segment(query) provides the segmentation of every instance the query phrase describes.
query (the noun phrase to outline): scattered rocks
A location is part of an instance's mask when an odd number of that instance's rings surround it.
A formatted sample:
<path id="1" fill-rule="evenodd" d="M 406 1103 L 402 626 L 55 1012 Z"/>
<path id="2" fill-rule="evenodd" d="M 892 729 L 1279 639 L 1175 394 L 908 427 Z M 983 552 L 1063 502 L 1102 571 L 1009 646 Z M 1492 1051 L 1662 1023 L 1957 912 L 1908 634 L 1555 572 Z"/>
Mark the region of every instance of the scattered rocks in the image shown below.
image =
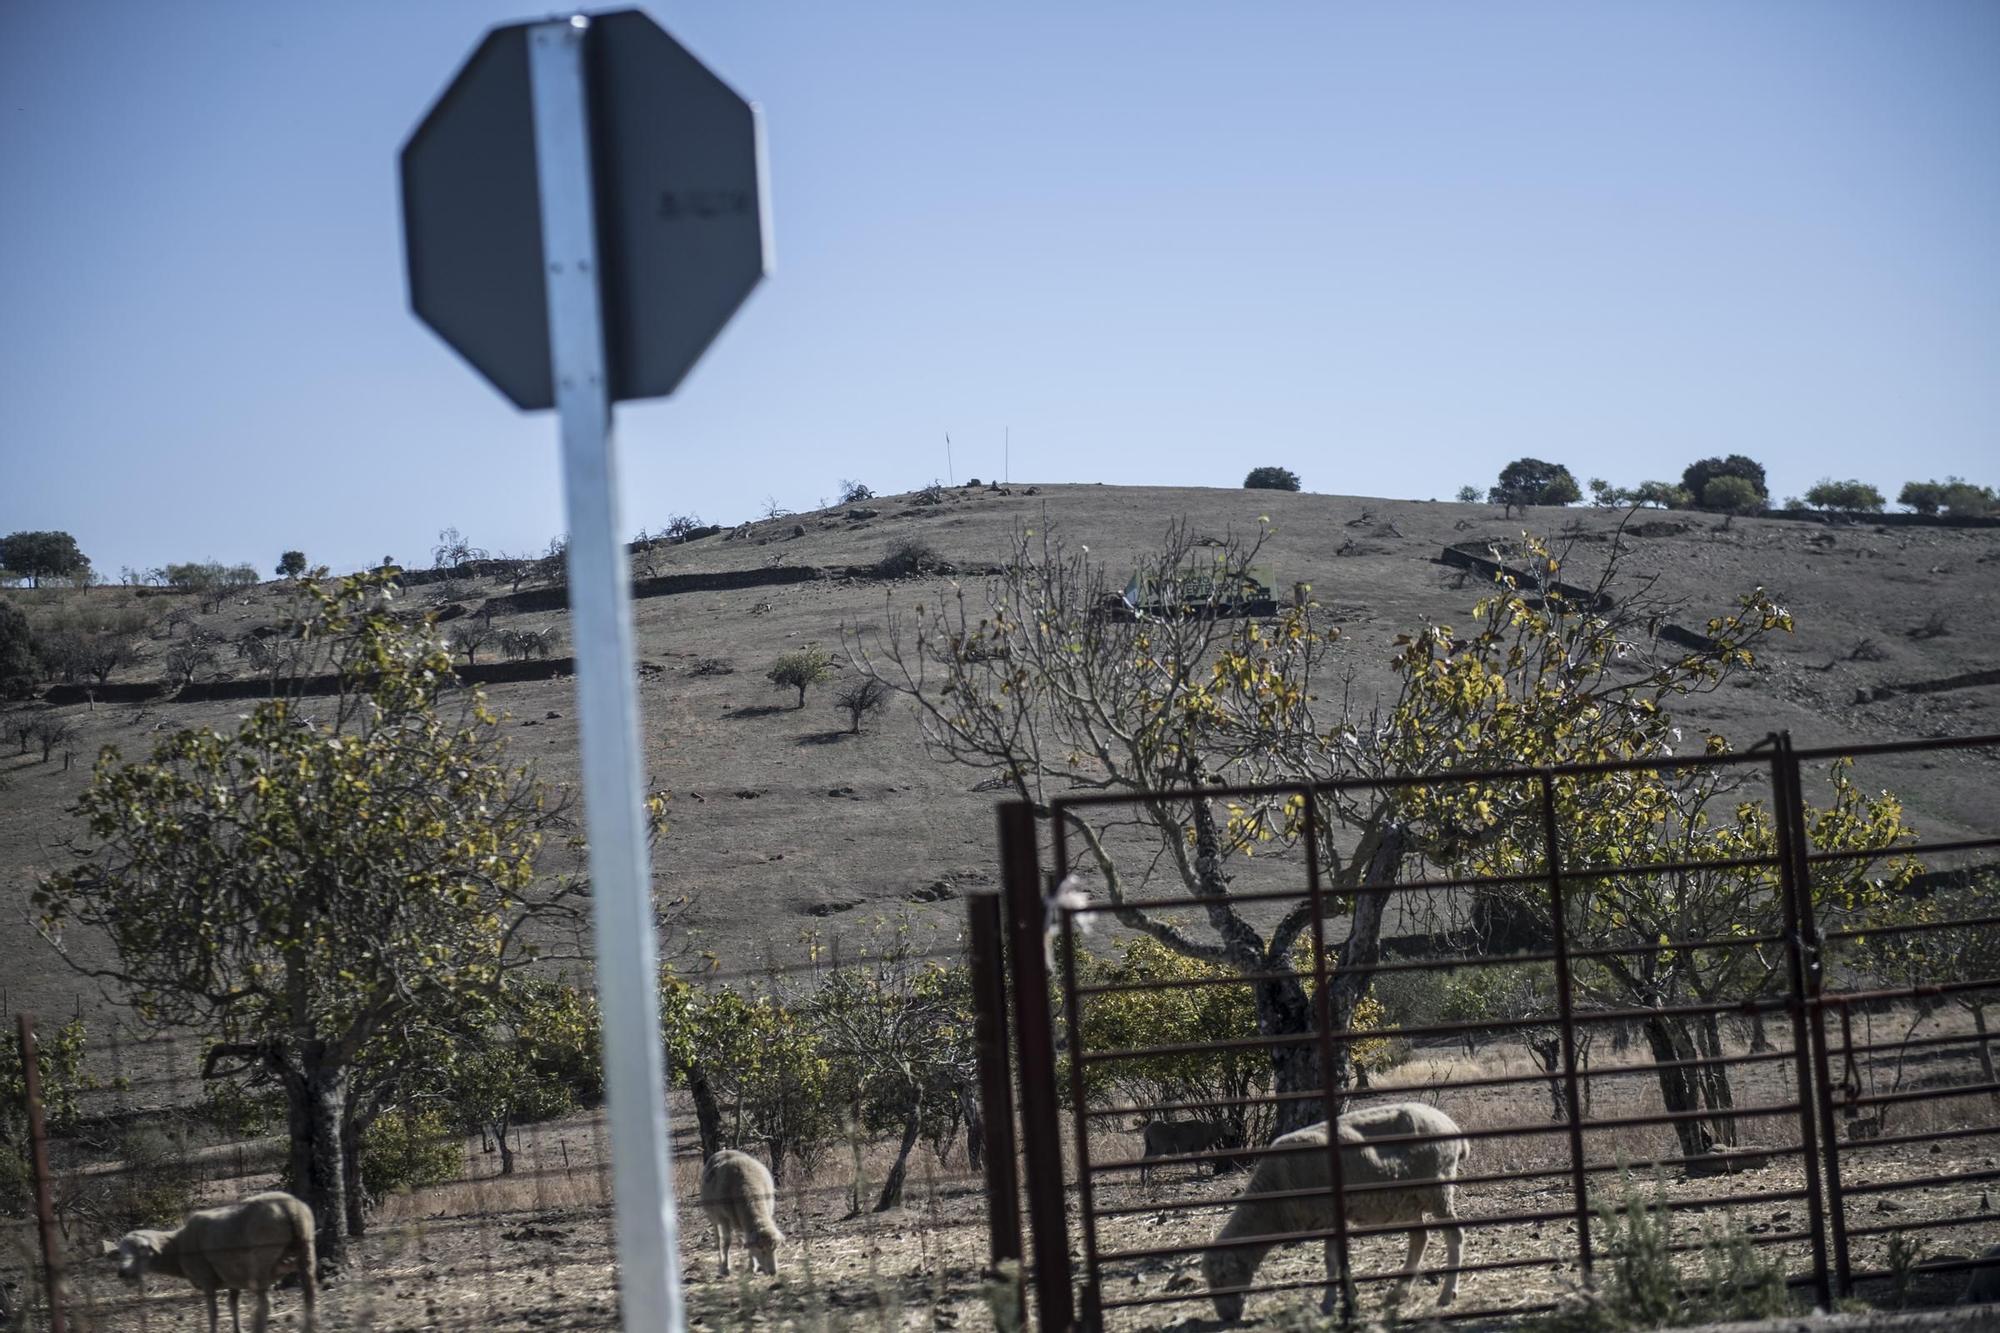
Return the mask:
<path id="1" fill-rule="evenodd" d="M 851 899 L 833 900 L 809 905 L 803 909 L 804 914 L 818 918 L 824 918 L 843 913 L 863 905 L 863 899 Z"/>
<path id="2" fill-rule="evenodd" d="M 758 789 L 738 789 L 732 793 L 737 799 L 746 800 L 756 800 L 766 793 Z"/>

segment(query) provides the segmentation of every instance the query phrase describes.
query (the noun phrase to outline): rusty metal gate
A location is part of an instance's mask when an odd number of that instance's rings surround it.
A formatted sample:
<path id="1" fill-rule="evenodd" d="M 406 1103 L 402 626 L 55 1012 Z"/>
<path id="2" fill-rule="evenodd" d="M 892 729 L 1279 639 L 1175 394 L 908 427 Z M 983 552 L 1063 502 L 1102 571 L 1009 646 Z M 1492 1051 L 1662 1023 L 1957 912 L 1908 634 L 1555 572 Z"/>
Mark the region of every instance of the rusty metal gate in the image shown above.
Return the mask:
<path id="1" fill-rule="evenodd" d="M 1326 1303 L 1350 1319 L 1405 1273 L 1369 1264 L 1377 1240 L 1410 1231 L 1408 1220 L 1367 1216 L 1393 1182 L 1351 1179 L 1338 1146 L 1272 1148 L 1271 1132 L 1397 1101 L 1457 1107 L 1458 1128 L 1375 1137 L 1371 1148 L 1409 1151 L 1458 1139 L 1471 1151 L 1455 1178 L 1467 1255 L 1450 1279 L 1471 1291 L 1436 1317 L 1468 1319 L 1552 1309 L 1617 1254 L 1620 1226 L 1663 1225 L 1670 1252 L 1691 1258 L 1777 1256 L 1785 1281 L 1823 1308 L 1878 1281 L 1960 1281 L 1977 1259 L 1925 1252 L 1931 1235 L 2000 1242 L 2000 1215 L 1989 1198 L 2000 1094 L 1986 1040 L 1983 998 L 2000 986 L 2000 875 L 1964 859 L 2000 846 L 1995 835 L 1869 842 L 1883 807 L 1850 779 L 1823 810 L 1809 805 L 1808 784 L 1864 763 L 1948 762 L 1951 752 L 2000 749 L 2000 736 L 1804 750 L 1777 734 L 1747 753 L 1269 788 L 1203 788 L 1199 803 L 1237 814 L 1257 801 L 1295 812 L 1295 856 L 1263 859 L 1260 881 L 1239 889 L 1217 874 L 1214 826 L 1189 838 L 1212 893 L 1108 897 L 1074 844 L 1145 802 L 1193 811 L 1194 793 L 1085 794 L 1054 802 L 1044 826 L 1054 865 L 1044 874 L 1034 812 L 1018 803 L 999 811 L 1006 892 L 970 903 L 988 1125 L 1012 1127 L 1018 1085 L 1020 1148 L 997 1139 L 988 1157 L 993 1257 L 1000 1272 L 1022 1272 L 1043 1328 L 1146 1327 L 1185 1303 L 1327 1289 Z M 1345 815 L 1363 795 L 1422 800 L 1448 787 L 1506 801 L 1539 845 L 1515 847 L 1508 866 L 1395 880 L 1400 855 L 1368 857 Z M 1564 815 L 1624 798 L 1621 775 L 1700 772 L 1720 798 L 1768 784 L 1768 801 L 1706 824 L 1686 854 L 1614 863 L 1573 857 Z M 1105 920 L 1185 946 L 1174 912 L 1280 945 L 1260 969 L 1223 949 L 1165 976 L 1085 937 Z M 1218 1032 L 1147 1027 L 1167 996 L 1244 995 L 1256 1022 Z M 1258 1284 L 1255 1258 L 1296 1241 L 1325 1249 L 1328 1274 L 1289 1271 Z M 1662 921 L 1618 920 L 1635 884 L 1661 881 Z M 1250 1167 L 1258 1202 L 1228 1237 L 1211 1238 L 1247 1189 L 1223 1167 Z M 1257 1060 L 1334 1073 L 1329 1077 L 1240 1080 Z M 1721 1214 L 1733 1228 L 1674 1240 L 1672 1218 Z M 1390 1022 L 1354 1002 L 1382 990 L 1421 1020 Z M 1341 919 L 1372 918 L 1378 942 L 1331 939 Z M 1211 1292 L 1203 1256 L 1231 1252 L 1252 1258 L 1215 1267 L 1231 1284 Z M 1362 1087 L 1383 1050 L 1403 1054 L 1399 1072 Z M 1474 1018 L 1452 1010 L 1457 986 L 1489 1005 Z M 1531 1054 L 1525 1073 L 1494 1057 L 1503 1041 Z M 1152 997 L 1137 1020 L 1115 1018 L 1121 997 Z M 1025 1194 L 1030 1249 L 1023 1264 L 1017 1199 Z M 1235 1069 L 1238 1085 L 1202 1081 L 1207 1068 Z M 1637 1031 L 1651 1056 L 1617 1058 Z M 1863 891 L 1877 894 L 1868 917 L 1849 909 Z M 1479 989 L 1501 975 L 1513 992 Z"/>

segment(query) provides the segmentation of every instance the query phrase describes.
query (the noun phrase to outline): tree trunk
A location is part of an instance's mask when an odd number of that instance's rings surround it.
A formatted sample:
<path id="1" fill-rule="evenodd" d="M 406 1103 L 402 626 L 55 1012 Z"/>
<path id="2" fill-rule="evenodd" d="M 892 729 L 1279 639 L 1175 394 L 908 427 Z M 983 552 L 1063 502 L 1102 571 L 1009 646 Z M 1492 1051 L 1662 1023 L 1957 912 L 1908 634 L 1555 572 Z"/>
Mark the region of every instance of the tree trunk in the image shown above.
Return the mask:
<path id="1" fill-rule="evenodd" d="M 515 1152 L 508 1139 L 511 1127 L 510 1118 L 501 1118 L 495 1122 L 493 1127 L 494 1137 L 501 1159 L 501 1176 L 512 1176 L 515 1171 Z"/>
<path id="2" fill-rule="evenodd" d="M 350 1112 L 343 1115 L 341 1125 L 341 1148 L 345 1222 L 348 1236 L 359 1237 L 366 1234 L 367 1216 L 366 1196 L 361 1180 L 361 1135 L 364 1128 Z"/>
<path id="3" fill-rule="evenodd" d="M 288 1118 L 293 1132 L 292 1169 L 299 1196 L 314 1210 L 318 1264 L 324 1272 L 345 1267 L 348 1217 L 347 1188 L 347 1155 L 344 1151 L 343 1127 L 347 1119 L 347 1070 L 308 1065 L 302 1074 L 287 1076 Z"/>
<path id="4" fill-rule="evenodd" d="M 1529 1046 L 1543 1071 L 1552 1075 L 1562 1074 L 1561 1045 L 1559 1036 L 1545 1039 L 1530 1039 Z M 1551 1098 L 1552 1120 L 1562 1122 L 1567 1121 L 1567 1113 L 1564 1082 L 1559 1078 L 1549 1078 L 1545 1084 Z"/>
<path id="5" fill-rule="evenodd" d="M 1761 1010 L 1751 1014 L 1751 1032 L 1750 1053 L 1770 1053 L 1776 1049 L 1769 1039 L 1766 1030 L 1763 1014 Z"/>
<path id="6" fill-rule="evenodd" d="M 964 1122 L 967 1162 L 972 1171 L 983 1171 L 985 1140 L 985 1130 L 982 1107 L 977 1092 L 968 1085 L 962 1085 L 959 1090 L 962 1117 Z"/>
<path id="7" fill-rule="evenodd" d="M 1700 1068 L 1700 1081 L 1708 1108 L 1719 1113 L 1713 1123 L 1723 1142 L 1731 1146 L 1737 1143 L 1736 1119 L 1733 1114 L 1733 1090 L 1729 1068 L 1720 1064 L 1710 1064 Z M 1712 1014 L 1701 1017 L 1697 1026 L 1704 1058 L 1720 1059 L 1723 1053 L 1718 1018 Z"/>
<path id="8" fill-rule="evenodd" d="M 1694 1046 L 1683 1027 L 1671 1016 L 1659 1015 L 1645 1019 L 1642 1027 L 1656 1062 L 1661 1065 L 1696 1058 Z M 1661 1067 L 1657 1072 L 1665 1108 L 1670 1113 L 1692 1112 L 1702 1110 L 1702 1098 L 1694 1070 L 1684 1067 Z M 1691 1116 L 1672 1122 L 1683 1156 L 1698 1156 L 1713 1150 L 1713 1137 L 1699 1118 Z"/>
<path id="9" fill-rule="evenodd" d="M 919 1135 L 921 1120 L 921 1103 L 912 1104 L 908 1113 L 897 1157 L 885 1181 L 873 1211 L 884 1212 L 898 1205 L 902 1198 L 908 1160 Z"/>
<path id="10" fill-rule="evenodd" d="M 712 1087 L 703 1070 L 698 1066 L 689 1072 L 687 1084 L 694 1107 L 704 1162 L 723 1148 L 722 1115 Z"/>

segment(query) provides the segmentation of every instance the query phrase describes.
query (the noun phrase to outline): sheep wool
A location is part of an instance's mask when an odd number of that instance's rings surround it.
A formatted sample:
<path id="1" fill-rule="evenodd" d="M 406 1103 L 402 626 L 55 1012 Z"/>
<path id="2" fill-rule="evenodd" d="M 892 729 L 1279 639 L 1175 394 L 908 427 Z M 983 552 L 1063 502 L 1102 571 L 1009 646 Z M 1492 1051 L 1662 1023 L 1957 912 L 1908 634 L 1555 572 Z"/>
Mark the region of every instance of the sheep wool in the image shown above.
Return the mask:
<path id="1" fill-rule="evenodd" d="M 751 1254 L 754 1271 L 777 1274 L 775 1247 L 785 1239 L 774 1217 L 775 1187 L 771 1174 L 760 1161 L 742 1152 L 724 1149 L 713 1155 L 704 1166 L 701 1178 L 701 1202 L 705 1213 L 717 1227 L 721 1252 L 721 1274 L 728 1275 L 733 1234 L 740 1232 Z"/>
<path id="2" fill-rule="evenodd" d="M 1470 1155 L 1470 1143 L 1449 1115 L 1421 1103 L 1396 1103 L 1365 1108 L 1339 1117 L 1338 1137 L 1346 1222 L 1352 1226 L 1409 1224 L 1409 1247 L 1398 1296 L 1405 1295 L 1418 1270 L 1430 1236 L 1425 1217 L 1441 1220 L 1447 1254 L 1440 1308 L 1455 1299 L 1462 1254 L 1462 1234 L 1453 1207 L 1454 1181 Z M 1334 1225 L 1325 1121 L 1278 1137 L 1258 1163 L 1232 1215 L 1204 1255 L 1204 1272 L 1213 1304 L 1222 1319 L 1232 1321 L 1241 1317 L 1247 1287 L 1273 1244 L 1261 1238 L 1332 1229 Z M 1327 1283 L 1321 1310 L 1332 1312 L 1339 1278 L 1334 1244 L 1325 1242 Z M 1325 1191 L 1292 1198 L 1262 1198 L 1289 1191 Z M 1376 1141 L 1421 1136 L 1422 1142 Z"/>

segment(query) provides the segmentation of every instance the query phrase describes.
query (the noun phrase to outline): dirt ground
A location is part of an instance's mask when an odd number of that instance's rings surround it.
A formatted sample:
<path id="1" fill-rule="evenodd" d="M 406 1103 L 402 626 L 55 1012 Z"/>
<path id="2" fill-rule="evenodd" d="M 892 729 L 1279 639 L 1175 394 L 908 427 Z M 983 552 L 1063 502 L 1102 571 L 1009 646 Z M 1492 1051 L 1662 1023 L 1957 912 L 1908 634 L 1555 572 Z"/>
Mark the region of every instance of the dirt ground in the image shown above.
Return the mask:
<path id="1" fill-rule="evenodd" d="M 469 1141 L 465 1179 L 386 1200 L 348 1273 L 324 1292 L 325 1328 L 385 1330 L 611 1328 L 616 1311 L 601 1120 L 575 1117 L 522 1130 L 518 1174 L 507 1178 Z M 698 1162 L 686 1151 L 677 1163 L 686 1300 L 691 1328 L 986 1329 L 1004 1289 L 986 1284 L 986 1191 L 957 1150 L 943 1164 L 919 1150 L 904 1206 L 881 1214 L 852 1208 L 853 1163 L 845 1149 L 780 1189 L 781 1276 L 717 1275 L 715 1239 L 695 1204 Z M 1563 1300 L 1581 1280 L 1573 1221 L 1477 1223 L 1476 1219 L 1571 1208 L 1567 1136 L 1538 1085 L 1435 1092 L 1447 1080 L 1530 1074 L 1534 1066 L 1519 1048 L 1495 1041 L 1468 1058 L 1458 1047 L 1427 1047 L 1379 1080 L 1373 1098 L 1431 1101 L 1467 1128 L 1518 1126 L 1535 1132 L 1475 1141 L 1457 1209 L 1468 1225 L 1458 1310 L 1502 1312 Z M 1866 1091 L 1921 1085 L 1937 1095 L 1898 1106 L 1883 1130 L 1889 1136 L 1985 1127 L 1985 1135 L 1877 1148 L 1862 1140 L 1844 1144 L 1845 1211 L 1855 1272 L 1884 1269 L 1890 1236 L 1900 1231 L 1933 1260 L 1975 1255 L 2000 1239 L 2000 1213 L 1992 1205 L 2000 1126 L 1987 1097 L 1949 1094 L 1980 1077 L 1968 1047 L 1930 1048 L 1918 1069 L 1879 1056 L 1859 1067 Z M 1688 1180 L 1680 1170 L 1619 1172 L 1618 1165 L 1676 1154 L 1671 1133 L 1647 1129 L 1588 1129 L 1584 1145 L 1595 1199 L 1667 1198 L 1675 1206 L 1673 1240 L 1698 1247 L 1681 1258 L 1685 1272 L 1700 1272 L 1702 1239 L 1727 1226 L 1748 1235 L 1796 1277 L 1811 1272 L 1796 1115 L 1743 1118 L 1739 1146 L 1774 1154 L 1734 1175 Z M 1216 1329 L 1202 1290 L 1198 1249 L 1221 1224 L 1244 1176 L 1161 1167 L 1147 1187 L 1131 1171 L 1098 1176 L 1097 1210 L 1144 1209 L 1098 1222 L 1098 1251 L 1179 1246 L 1185 1255 L 1102 1265 L 1105 1303 L 1178 1293 L 1190 1302 L 1106 1309 L 1109 1329 Z M 144 1301 L 134 1301 L 103 1262 L 85 1262 L 75 1285 L 83 1329 L 192 1330 L 206 1326 L 200 1302 L 181 1284 L 156 1280 Z M 1296 1288 L 1251 1298 L 1248 1326 L 1290 1327 L 1317 1302 L 1323 1273 L 1316 1244 L 1276 1250 L 1256 1280 Z M 1585 1125 L 1659 1111 L 1658 1088 L 1636 1047 L 1594 1067 L 1633 1066 L 1635 1072 L 1596 1078 Z M 1352 1252 L 1363 1314 L 1385 1315 L 1391 1284 L 1367 1279 L 1400 1267 L 1404 1239 L 1399 1235 L 1357 1239 Z M 1741 1067 L 1734 1086 L 1738 1108 L 1787 1105 L 1796 1099 L 1792 1060 Z M 1089 1149 L 1094 1162 L 1137 1157 L 1140 1143 L 1125 1124 L 1096 1120 Z M 1918 1274 L 1907 1298 L 1914 1306 L 1948 1305 L 1964 1286 L 1964 1274 Z M 225 1198 L 269 1182 L 232 1171 L 223 1150 L 209 1192 Z M 886 1144 L 869 1144 L 862 1155 L 862 1179 L 873 1186 L 889 1163 Z M 1917 1038 L 1966 1030 L 1961 1017 L 1942 1013 L 1915 1025 Z M 1070 1241 L 1079 1280 L 1084 1246 L 1077 1191 L 1071 1188 Z M 300 1328 L 296 1292 L 279 1293 L 274 1328 Z M 1411 1317 L 1436 1300 L 1435 1276 L 1415 1289 Z M 1479 1181 L 1475 1177 L 1538 1170 L 1562 1173 L 1522 1181 Z M 1077 1178 L 1072 1127 L 1064 1121 L 1066 1179 Z M 1546 1265 L 1480 1270 L 1478 1266 L 1528 1258 Z M 1942 1182 L 1870 1192 L 1872 1187 L 1915 1178 Z M 1933 1229 L 1924 1225 L 1946 1217 L 1972 1218 L 1970 1225 Z M 1858 1292 L 1878 1305 L 1890 1298 L 1878 1282 Z M 1602 1261 L 1608 1241 L 1600 1221 L 1592 1227 Z M 1885 1015 L 1878 1036 L 1910 1026 Z M 678 1143 L 691 1145 L 694 1126 L 681 1119 Z M 1434 1274 L 1443 1246 L 1434 1241 L 1427 1262 Z M 72 1249 L 86 1252 L 94 1238 L 78 1233 Z"/>
<path id="2" fill-rule="evenodd" d="M 693 905 L 665 949 L 684 957 L 713 952 L 728 970 L 803 958 L 802 932 L 865 942 L 883 916 L 905 914 L 943 940 L 962 926 L 957 894 L 998 883 L 992 793 L 975 773 L 930 760 L 905 705 L 892 706 L 851 736 L 823 686 L 798 710 L 763 678 L 777 654 L 816 641 L 840 656 L 843 633 L 879 634 L 891 606 L 907 609 L 953 581 L 846 579 L 648 598 L 634 604 L 640 657 L 662 668 L 640 678 L 648 777 L 673 793 L 668 831 L 654 858 L 659 887 Z M 1689 601 L 1691 626 L 1755 585 L 1775 590 L 1799 624 L 1739 686 L 1693 700 L 1679 715 L 1688 728 L 1715 728 L 1742 745 L 1786 728 L 1800 745 L 2000 731 L 2000 685 L 1856 701 L 1884 684 L 1941 679 L 2000 665 L 2000 530 L 1842 526 L 1677 513 L 1647 516 L 1655 536 L 1623 535 L 1630 571 Z M 1054 524 L 1113 570 L 1125 569 L 1178 516 L 1207 532 L 1249 531 L 1268 516 L 1272 532 L 1261 561 L 1282 590 L 1302 580 L 1342 630 L 1333 670 L 1353 673 L 1352 696 L 1364 709 L 1394 688 L 1387 666 L 1393 635 L 1429 619 L 1462 620 L 1483 590 L 1479 580 L 1435 562 L 1446 543 L 1508 538 L 1528 529 L 1575 541 L 1571 573 L 1585 575 L 1609 552 L 1618 516 L 1584 509 L 1536 510 L 1509 518 L 1491 506 L 1249 491 L 1014 484 L 1009 494 L 955 489 L 940 506 L 890 496 L 867 503 L 878 517 L 850 521 L 844 508 L 755 525 L 745 540 L 715 536 L 641 557 L 641 575 L 785 565 L 840 567 L 876 561 L 896 539 L 919 536 L 947 560 L 971 567 L 999 559 L 1010 529 Z M 159 733 L 186 726 L 232 727 L 242 703 L 73 705 L 60 711 L 77 727 L 76 761 L 0 752 L 0 924 L 0 982 L 5 1008 L 106 1015 L 113 1010 L 22 923 L 34 878 L 63 862 L 67 814 L 100 745 L 137 757 Z M 1899 792 L 1926 838 L 2000 832 L 1995 755 L 1966 752 L 1870 761 L 1858 777 Z M 515 747 L 558 785 L 577 779 L 573 682 L 560 679 L 488 687 L 490 701 L 507 714 Z M 270 620 L 279 593 L 268 584 L 195 623 L 225 641 Z M 164 636 L 114 679 L 157 679 Z M 449 590 L 467 607 L 509 588 L 492 577 Z M 494 628 L 537 628 L 567 619 L 557 612 L 495 618 Z M 151 596 L 136 604 L 158 615 L 189 599 Z M 711 657 L 734 667 L 728 675 L 691 674 Z M 419 603 L 437 594 L 435 585 L 410 589 Z M 105 589 L 86 596 L 128 599 L 128 590 Z M 223 669 L 241 669 L 224 646 Z"/>

